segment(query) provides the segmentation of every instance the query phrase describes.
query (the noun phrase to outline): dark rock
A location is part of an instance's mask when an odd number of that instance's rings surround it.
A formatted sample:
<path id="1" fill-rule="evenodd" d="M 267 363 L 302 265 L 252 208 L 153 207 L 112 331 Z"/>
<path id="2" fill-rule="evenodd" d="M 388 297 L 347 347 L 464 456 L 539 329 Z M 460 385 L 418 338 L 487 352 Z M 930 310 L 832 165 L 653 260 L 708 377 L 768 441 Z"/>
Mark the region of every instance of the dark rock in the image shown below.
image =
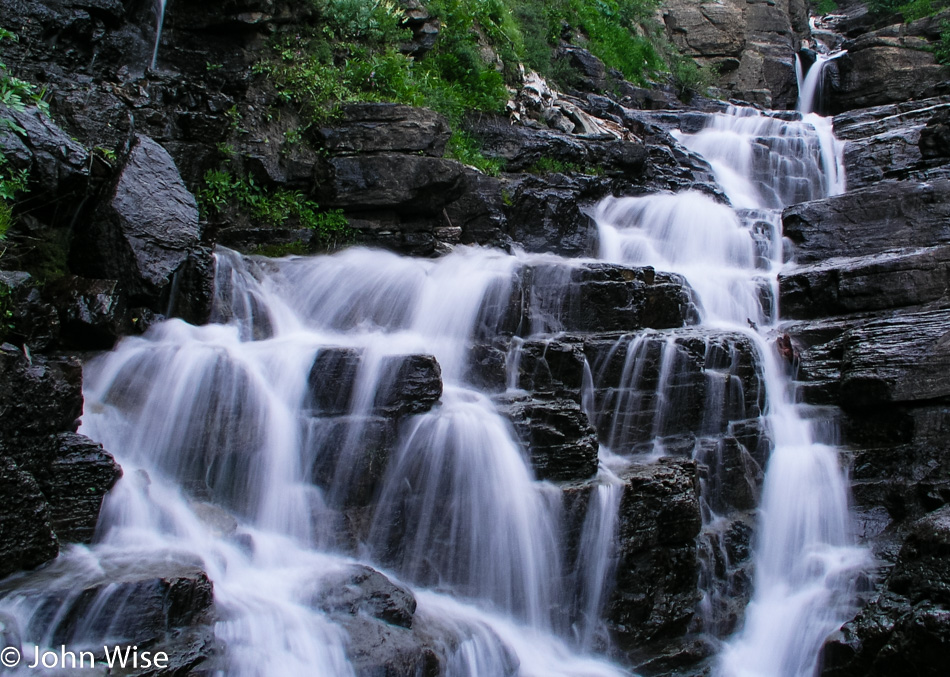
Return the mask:
<path id="1" fill-rule="evenodd" d="M 60 322 L 56 308 L 45 301 L 40 290 L 29 273 L 16 271 L 12 272 L 0 271 L 0 296 L 4 297 L 3 306 L 10 314 L 8 320 L 9 326 L 0 330 L 0 337 L 8 341 L 13 341 L 20 345 L 28 345 L 30 350 L 42 350 L 51 348 L 60 338 Z"/>
<path id="2" fill-rule="evenodd" d="M 595 431 L 576 402 L 566 399 L 544 400 L 524 397 L 507 400 L 500 407 L 500 411 L 511 420 L 522 443 L 528 451 L 537 479 L 555 481 L 570 481 L 587 479 L 598 471 L 598 446 Z"/>
<path id="3" fill-rule="evenodd" d="M 783 214 L 784 233 L 795 245 L 795 259 L 803 264 L 840 256 L 864 256 L 902 247 L 931 246 L 950 242 L 950 180 L 939 179 L 928 183 L 886 181 L 841 195 L 789 207 Z"/>
<path id="4" fill-rule="evenodd" d="M 340 111 L 341 120 L 315 131 L 320 144 L 331 154 L 375 153 L 418 153 L 441 158 L 450 134 L 448 123 L 443 116 L 430 110 L 397 104 L 383 103 L 362 103 L 343 106 Z"/>
<path id="5" fill-rule="evenodd" d="M 682 635 L 693 616 L 700 594 L 697 588 L 698 573 L 695 543 L 701 524 L 695 462 L 681 459 L 662 459 L 658 463 L 632 466 L 621 474 L 624 486 L 619 515 L 619 562 L 615 594 L 608 603 L 607 622 L 620 647 L 627 651 L 641 649 L 648 642 Z"/>
<path id="6" fill-rule="evenodd" d="M 12 440 L 33 435 L 45 435 L 51 432 L 74 431 L 82 411 L 81 366 L 77 360 L 69 358 L 50 358 L 38 355 L 29 359 L 20 351 L 5 343 L 0 349 L 0 442 L 4 439 Z"/>
<path id="7" fill-rule="evenodd" d="M 314 449 L 315 455 L 311 471 L 311 479 L 316 485 L 326 489 L 326 501 L 333 507 L 339 506 L 345 508 L 370 505 L 374 499 L 384 476 L 397 439 L 397 429 L 393 419 L 381 417 L 335 417 L 331 418 L 315 418 L 310 421 L 310 435 L 304 447 Z"/>
<path id="8" fill-rule="evenodd" d="M 19 111 L 0 105 L 0 116 L 10 120 L 21 129 L 15 130 L 5 125 L 0 131 L 0 150 L 16 169 L 25 169 L 29 172 L 31 185 L 39 187 L 47 202 L 52 202 L 71 193 L 81 191 L 86 185 L 91 164 L 88 151 L 65 132 L 48 116 L 33 106 Z"/>
<path id="9" fill-rule="evenodd" d="M 384 363 L 383 376 L 378 384 L 373 405 L 375 411 L 391 416 L 400 416 L 423 413 L 432 408 L 442 395 L 441 369 L 434 357 L 427 355 L 411 355 L 389 358 Z"/>
<path id="10" fill-rule="evenodd" d="M 379 380 L 375 385 L 375 391 L 367 413 L 395 417 L 421 413 L 429 410 L 442 395 L 441 369 L 433 357 L 424 355 L 389 356 L 382 361 Z M 345 348 L 328 348 L 319 352 L 311 369 L 310 378 L 311 407 L 318 413 L 324 415 L 342 415 L 350 412 L 363 413 L 352 408 L 358 404 L 354 399 L 354 390 L 363 356 L 358 350 Z"/>
<path id="11" fill-rule="evenodd" d="M 58 542 L 51 528 L 49 509 L 45 497 L 33 476 L 19 469 L 14 461 L 4 456 L 0 456 L 0 493 L 4 498 L 0 505 L 0 579 L 22 569 L 32 568 L 52 559 L 58 554 Z"/>
<path id="12" fill-rule="evenodd" d="M 458 230 L 458 241 L 465 244 L 479 244 L 507 249 L 510 245 L 510 239 L 507 235 L 508 228 L 504 202 L 507 189 L 505 183 L 496 178 L 487 176 L 467 167 L 463 174 L 463 191 L 459 198 L 447 205 L 444 212 L 449 228 Z M 439 240 L 446 242 L 445 233 L 435 232 Z"/>
<path id="13" fill-rule="evenodd" d="M 437 214 L 461 193 L 463 166 L 455 161 L 415 155 L 380 154 L 367 156 L 345 156 L 329 158 L 315 177 L 320 204 L 327 207 L 340 207 L 355 211 L 386 209 L 416 214 Z"/>
<path id="14" fill-rule="evenodd" d="M 576 266 L 535 264 L 522 269 L 512 311 L 514 317 L 507 321 L 516 332 L 524 335 L 541 332 L 565 331 L 574 332 L 602 332 L 648 328 L 674 328 L 695 323 L 698 319 L 690 288 L 683 277 L 675 274 L 659 273 L 650 267 L 636 268 L 604 263 L 587 263 Z"/>
<path id="15" fill-rule="evenodd" d="M 888 26 L 862 35 L 843 44 L 849 52 L 837 60 L 840 82 L 830 98 L 831 109 L 835 112 L 933 96 L 947 92 L 946 67 L 936 63 L 931 45 L 927 37 L 929 29 L 925 23 L 916 22 L 912 24 Z"/>
<path id="16" fill-rule="evenodd" d="M 37 572 L 9 578 L 0 585 L 0 598 L 14 596 L 32 601 L 37 608 L 23 632 L 24 636 L 48 637 L 57 644 L 73 641 L 80 635 L 94 641 L 104 639 L 143 646 L 165 639 L 167 634 L 177 629 L 208 624 L 211 618 L 213 603 L 213 587 L 206 574 L 194 565 L 184 563 L 112 560 L 102 558 L 98 572 L 85 571 L 78 579 L 75 571 L 70 572 L 68 563 L 57 562 Z M 121 625 L 116 625 L 113 618 L 116 608 L 124 609 Z"/>
<path id="17" fill-rule="evenodd" d="M 782 314 L 787 318 L 800 319 L 832 316 L 860 312 L 885 310 L 926 304 L 946 297 L 950 288 L 950 247 L 943 246 L 890 252 L 860 257 L 831 259 L 818 263 L 793 268 L 779 276 Z"/>
<path id="18" fill-rule="evenodd" d="M 357 677 L 401 677 L 405 675 L 420 675 L 424 677 L 435 677 L 442 673 L 443 666 L 439 656 L 413 631 L 369 618 L 354 616 L 335 619 L 348 632 L 347 655 Z"/>
<path id="19" fill-rule="evenodd" d="M 918 101 L 903 102 L 847 112 L 837 115 L 834 121 L 836 136 L 846 141 L 844 159 L 849 190 L 873 185 L 884 179 L 913 179 L 919 181 L 946 177 L 948 171 L 944 164 L 950 149 L 942 150 L 940 121 L 950 107 L 950 97 L 939 97 Z"/>
<path id="20" fill-rule="evenodd" d="M 918 145 L 923 158 L 945 158 L 950 157 L 950 103 L 936 111 L 927 122 L 925 127 L 920 131 Z"/>
<path id="21" fill-rule="evenodd" d="M 937 676 L 945 672 L 945 657 L 950 646 L 950 574 L 947 570 L 945 557 L 950 553 L 950 507 L 944 507 L 916 521 L 897 561 L 870 602 L 825 644 L 823 677 L 847 677 L 887 675 L 910 670 L 915 675 Z"/>
<path id="22" fill-rule="evenodd" d="M 607 69 L 602 61 L 585 49 L 571 45 L 562 45 L 554 53 L 555 59 L 565 61 L 567 67 L 571 69 L 575 75 L 571 84 L 584 91 L 597 92 L 603 92 L 607 86 Z"/>
<path id="23" fill-rule="evenodd" d="M 908 402 L 926 400 L 950 395 L 950 310 L 941 310 L 901 315 L 866 323 L 849 331 L 844 338 L 844 347 L 841 364 L 841 397 L 843 406 L 855 407 L 887 402 Z"/>
<path id="24" fill-rule="evenodd" d="M 137 136 L 135 144 L 106 203 L 92 221 L 87 230 L 79 235 L 80 246 L 72 252 L 72 266 L 87 277 L 119 280 L 133 299 L 145 301 L 153 310 L 164 311 L 170 298 L 174 278 L 188 259 L 190 252 L 200 243 L 201 231 L 195 199 L 185 187 L 171 158 L 164 149 L 148 137 Z"/>
<path id="25" fill-rule="evenodd" d="M 403 628 L 411 628 L 416 607 L 416 600 L 409 589 L 394 583 L 381 573 L 367 566 L 357 565 L 351 569 L 323 578 L 320 583 L 320 590 L 312 601 L 313 605 L 331 615 L 364 615 Z"/>
<path id="26" fill-rule="evenodd" d="M 132 332 L 131 320 L 125 299 L 118 289 L 118 280 L 94 280 L 73 276 L 67 276 L 47 287 L 47 293 L 59 311 L 63 329 L 64 342 L 71 347 L 82 349 L 111 349 L 119 336 Z"/>
<path id="27" fill-rule="evenodd" d="M 104 495 L 121 476 L 122 472 L 110 454 L 106 453 L 100 445 L 82 435 L 67 432 L 57 435 L 59 451 L 51 466 L 50 478 L 43 488 L 48 497 L 53 528 L 60 540 L 67 542 L 89 543 L 92 539 Z"/>

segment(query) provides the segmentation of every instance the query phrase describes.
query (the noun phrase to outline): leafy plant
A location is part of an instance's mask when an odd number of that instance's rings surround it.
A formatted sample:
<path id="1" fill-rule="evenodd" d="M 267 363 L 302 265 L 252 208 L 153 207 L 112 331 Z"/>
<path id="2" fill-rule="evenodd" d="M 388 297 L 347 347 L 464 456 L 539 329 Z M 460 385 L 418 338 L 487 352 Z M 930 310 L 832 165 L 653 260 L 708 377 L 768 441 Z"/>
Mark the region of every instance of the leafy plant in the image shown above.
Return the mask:
<path id="1" fill-rule="evenodd" d="M 839 9 L 837 2 L 834 0 L 818 0 L 816 7 L 817 14 L 822 16 L 830 14 Z"/>
<path id="2" fill-rule="evenodd" d="M 565 174 L 570 173 L 584 174 L 598 176 L 603 174 L 603 169 L 599 167 L 586 165 L 570 162 L 561 161 L 553 158 L 544 157 L 532 164 L 527 170 L 530 173 L 540 174 L 557 173 Z"/>
<path id="3" fill-rule="evenodd" d="M 236 209 L 252 220 L 274 227 L 281 226 L 290 221 L 295 221 L 302 227 L 313 230 L 324 245 L 331 246 L 352 240 L 354 234 L 341 210 L 321 211 L 317 203 L 306 199 L 302 192 L 283 189 L 266 189 L 256 183 L 252 176 L 238 177 L 224 170 L 209 170 L 204 177 L 204 187 L 196 193 L 199 205 L 206 216 L 220 214 L 229 209 Z"/>

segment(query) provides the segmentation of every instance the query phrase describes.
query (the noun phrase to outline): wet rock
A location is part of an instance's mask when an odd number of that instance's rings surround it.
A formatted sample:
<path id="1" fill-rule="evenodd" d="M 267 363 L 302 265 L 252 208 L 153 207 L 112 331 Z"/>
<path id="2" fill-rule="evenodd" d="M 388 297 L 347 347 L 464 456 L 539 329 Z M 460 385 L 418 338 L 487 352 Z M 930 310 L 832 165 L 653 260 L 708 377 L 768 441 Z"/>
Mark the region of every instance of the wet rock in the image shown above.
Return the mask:
<path id="1" fill-rule="evenodd" d="M 364 404 L 366 412 L 384 416 L 397 417 L 429 411 L 442 395 L 441 369 L 434 357 L 425 355 L 409 355 L 384 357 L 380 369 L 380 377 L 375 386 L 373 400 Z M 355 390 L 363 357 L 360 351 L 347 348 L 328 348 L 319 352 L 311 369 L 309 382 L 311 401 L 310 406 L 320 415 L 345 415 L 359 404 L 354 400 Z M 363 413 L 357 409 L 353 413 Z"/>
<path id="2" fill-rule="evenodd" d="M 320 590 L 313 599 L 314 606 L 332 615 L 364 615 L 403 628 L 411 628 L 416 607 L 416 600 L 408 588 L 394 583 L 384 575 L 368 566 L 358 565 L 350 569 L 323 578 L 320 583 Z"/>
<path id="3" fill-rule="evenodd" d="M 620 647 L 627 651 L 641 648 L 649 642 L 682 635 L 693 616 L 700 594 L 697 588 L 698 573 L 695 543 L 701 524 L 695 462 L 683 459 L 662 459 L 658 463 L 632 466 L 621 474 L 624 486 L 619 515 L 619 560 L 615 594 L 608 603 L 607 622 Z"/>
<path id="4" fill-rule="evenodd" d="M 441 368 L 433 356 L 426 355 L 408 355 L 410 356 L 390 358 L 387 362 L 389 366 L 384 367 L 386 374 L 380 382 L 375 396 L 374 407 L 376 411 L 392 416 L 400 416 L 422 413 L 432 408 L 442 395 Z"/>
<path id="5" fill-rule="evenodd" d="M 74 433 L 61 433 L 57 436 L 58 450 L 56 458 L 52 461 L 49 480 L 44 487 L 44 492 L 49 498 L 52 527 L 61 541 L 81 543 L 91 543 L 104 495 L 120 477 L 122 473 L 112 456 L 104 451 L 101 445 L 82 435 Z"/>
<path id="6" fill-rule="evenodd" d="M 478 244 L 508 249 L 511 243 L 508 233 L 508 224 L 505 208 L 506 184 L 499 179 L 485 175 L 467 167 L 463 174 L 463 190 L 461 196 L 446 206 L 444 214 L 447 220 L 447 227 L 453 232 L 457 230 L 457 240 L 451 243 Z M 448 231 L 438 231 L 434 233 L 441 243 L 449 241 Z"/>
<path id="7" fill-rule="evenodd" d="M 673 328 L 696 323 L 697 317 L 691 290 L 684 278 L 676 274 L 660 273 L 649 267 L 636 268 L 604 263 L 589 263 L 572 267 L 542 264 L 529 266 L 522 270 L 513 301 L 513 317 L 508 322 L 520 334 L 549 331 L 592 332 L 626 331 L 644 328 Z"/>
<path id="8" fill-rule="evenodd" d="M 836 116 L 834 122 L 836 137 L 845 140 L 844 162 L 849 190 L 872 185 L 884 179 L 911 179 L 919 181 L 946 177 L 948 172 L 944 162 L 948 152 L 941 140 L 942 127 L 940 121 L 950 107 L 950 97 L 945 96 L 917 101 L 903 102 L 845 112 Z"/>
<path id="9" fill-rule="evenodd" d="M 0 150 L 16 169 L 28 170 L 31 185 L 39 186 L 48 201 L 52 202 L 56 198 L 63 198 L 68 194 L 80 191 L 86 186 L 91 166 L 89 152 L 65 132 L 48 116 L 32 105 L 20 112 L 0 104 L 0 116 L 13 122 L 20 129 L 15 129 L 5 126 L 0 130 Z"/>
<path id="10" fill-rule="evenodd" d="M 401 677 L 405 675 L 419 675 L 431 677 L 441 674 L 442 668 L 440 657 L 413 631 L 369 618 L 353 616 L 336 619 L 349 635 L 346 651 L 357 677 Z"/>
<path id="11" fill-rule="evenodd" d="M 318 196 L 321 206 L 342 208 L 355 211 L 386 209 L 415 214 L 438 214 L 449 203 L 460 195 L 463 170 L 462 164 L 451 160 L 413 155 L 380 154 L 371 155 L 330 157 L 317 173 L 316 180 Z"/>
<path id="12" fill-rule="evenodd" d="M 383 103 L 361 103 L 343 106 L 340 111 L 340 119 L 332 125 L 319 128 L 315 133 L 319 142 L 330 154 L 341 155 L 359 153 L 420 153 L 427 156 L 442 157 L 450 134 L 448 123 L 442 115 L 426 109 L 397 104 Z"/>
<path id="13" fill-rule="evenodd" d="M 177 629 L 206 625 L 210 622 L 213 609 L 213 586 L 206 574 L 195 565 L 175 562 L 124 561 L 104 559 L 100 561 L 100 571 L 84 572 L 78 579 L 75 571 L 68 571 L 68 564 L 58 562 L 37 572 L 9 578 L 0 585 L 0 598 L 16 597 L 28 600 L 37 606 L 28 626 L 22 629 L 24 636 L 47 637 L 55 644 L 67 644 L 82 636 L 94 641 L 107 638 L 118 644 L 135 644 L 142 647 L 164 640 L 167 634 Z M 114 622 L 113 615 L 117 606 L 125 611 L 119 626 Z"/>
<path id="14" fill-rule="evenodd" d="M 171 158 L 164 149 L 148 137 L 137 136 L 136 141 L 105 204 L 78 238 L 79 245 L 71 254 L 73 268 L 91 278 L 119 280 L 132 299 L 140 300 L 155 310 L 164 311 L 170 297 L 175 276 L 187 261 L 190 251 L 199 245 L 201 236 L 196 200 L 185 187 Z"/>
<path id="15" fill-rule="evenodd" d="M 839 58 L 840 83 L 829 99 L 834 112 L 928 97 L 946 93 L 946 68 L 936 63 L 929 38 L 939 21 L 934 17 L 927 20 L 889 26 L 863 34 L 843 44 L 849 53 Z"/>
<path id="16" fill-rule="evenodd" d="M 8 326 L 0 330 L 0 334 L 5 340 L 28 346 L 30 350 L 42 350 L 50 348 L 56 344 L 60 337 L 60 322 L 56 307 L 46 302 L 40 289 L 29 273 L 18 271 L 0 271 L 0 295 L 4 296 L 4 309 L 9 311 Z"/>
<path id="17" fill-rule="evenodd" d="M 945 658 L 950 642 L 950 577 L 944 560 L 950 552 L 950 508 L 944 507 L 916 521 L 897 561 L 870 602 L 825 644 L 823 677 L 849 677 L 861 675 L 884 675 L 910 671 L 918 675 L 936 676 L 945 672 Z"/>
<path id="18" fill-rule="evenodd" d="M 67 276 L 49 286 L 47 292 L 59 311 L 66 345 L 81 349 L 110 349 L 121 335 L 132 332 L 131 319 L 124 294 L 120 293 L 118 280 L 94 280 L 73 276 Z"/>
<path id="19" fill-rule="evenodd" d="M 315 484 L 326 489 L 326 499 L 331 506 L 347 508 L 370 505 L 376 496 L 398 438 L 394 419 L 382 417 L 344 417 L 311 419 L 310 434 L 306 446 L 316 451 L 310 475 Z"/>
<path id="20" fill-rule="evenodd" d="M 33 476 L 19 469 L 13 460 L 0 454 L 0 494 L 5 498 L 0 504 L 0 579 L 20 570 L 32 568 L 52 559 L 58 554 L 59 544 L 52 530 L 48 505 L 45 497 Z"/>
<path id="21" fill-rule="evenodd" d="M 834 257 L 871 255 L 901 247 L 932 246 L 950 242 L 950 180 L 939 179 L 926 183 L 886 181 L 838 196 L 792 206 L 783 212 L 784 233 L 795 245 L 794 258 L 801 263 L 810 263 Z"/>
<path id="22" fill-rule="evenodd" d="M 24 353 L 5 343 L 0 349 L 0 440 L 14 440 L 31 436 L 39 436 L 54 432 L 75 430 L 82 410 L 81 367 L 77 360 L 69 358 L 53 358 L 37 355 L 28 359 Z"/>
<path id="23" fill-rule="evenodd" d="M 797 267 L 779 275 L 781 305 L 783 316 L 792 319 L 802 319 L 832 316 L 869 311 L 876 311 L 921 305 L 945 298 L 950 288 L 950 247 L 944 246 L 888 252 L 860 257 L 830 259 L 819 263 Z"/>
<path id="24" fill-rule="evenodd" d="M 521 397 L 501 402 L 499 410 L 511 420 L 522 443 L 528 451 L 531 464 L 538 480 L 569 481 L 588 479 L 598 471 L 598 446 L 595 431 L 576 402 L 566 399 L 543 399 Z"/>
<path id="25" fill-rule="evenodd" d="M 921 401 L 950 395 L 950 311 L 941 310 L 901 315 L 866 323 L 849 331 L 844 338 L 844 347 L 841 364 L 841 392 L 842 404 L 847 407 L 857 407 L 880 403 Z"/>

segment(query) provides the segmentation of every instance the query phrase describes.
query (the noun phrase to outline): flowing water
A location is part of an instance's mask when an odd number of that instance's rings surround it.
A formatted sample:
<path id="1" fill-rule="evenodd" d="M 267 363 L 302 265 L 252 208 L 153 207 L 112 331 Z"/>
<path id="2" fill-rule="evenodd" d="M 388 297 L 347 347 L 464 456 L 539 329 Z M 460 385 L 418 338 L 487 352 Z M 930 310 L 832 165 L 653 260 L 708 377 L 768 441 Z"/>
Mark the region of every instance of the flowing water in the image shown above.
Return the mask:
<path id="1" fill-rule="evenodd" d="M 594 209 L 602 260 L 678 273 L 690 281 L 701 321 L 700 333 L 648 331 L 620 338 L 607 356 L 624 355 L 619 385 L 603 400 L 604 365 L 586 365 L 580 406 L 600 432 L 600 468 L 584 516 L 577 556 L 565 560 L 561 488 L 535 479 L 524 449 L 488 391 L 475 385 L 469 373 L 471 345 L 503 334 L 518 281 L 528 279 L 528 318 L 508 347 L 508 393 L 519 393 L 518 362 L 524 342 L 558 333 L 577 260 L 461 247 L 439 260 L 421 260 L 358 248 L 327 256 L 271 261 L 218 251 L 213 322 L 199 328 L 172 319 L 90 361 L 85 368 L 85 408 L 81 430 L 113 452 L 126 474 L 105 501 L 94 547 L 70 547 L 43 575 L 43 587 L 6 593 L 0 611 L 28 645 L 48 647 L 65 640 L 74 648 L 133 640 L 120 582 L 143 572 L 200 566 L 214 583 L 215 636 L 224 648 L 213 669 L 227 675 L 352 675 L 345 653 L 349 629 L 317 602 L 362 562 L 413 588 L 418 604 L 415 623 L 435 638 L 449 675 L 621 676 L 625 671 L 590 655 L 605 643 L 604 606 L 616 571 L 618 512 L 624 484 L 617 474 L 635 453 L 642 462 L 668 453 L 684 388 L 682 363 L 689 350 L 700 351 L 705 371 L 704 412 L 696 427 L 714 436 L 733 421 L 762 416 L 772 438 L 755 550 L 755 593 L 742 629 L 723 649 L 718 669 L 725 675 L 810 676 L 823 638 L 843 620 L 850 600 L 849 574 L 864 556 L 850 543 L 846 482 L 833 447 L 818 440 L 793 400 L 786 369 L 770 343 L 777 316 L 777 272 L 784 262 L 778 210 L 785 204 L 843 191 L 840 151 L 825 120 L 809 116 L 804 121 L 739 109 L 711 117 L 707 129 L 679 140 L 708 159 L 734 207 L 699 193 L 608 199 Z M 406 370 L 432 364 L 437 359 L 444 388 L 435 408 L 392 415 L 392 394 Z M 753 397 L 741 387 L 741 345 L 753 346 L 767 397 Z M 60 621 L 76 612 L 79 590 L 95 586 L 99 593 L 65 629 Z M 704 521 L 711 530 L 718 516 L 716 501 L 704 496 Z M 645 384 L 642 367 L 652 359 L 658 366 L 655 383 Z M 715 454 L 697 442 L 693 455 L 710 465 Z M 375 455 L 390 459 L 370 486 Z M 715 604 L 706 604 L 707 629 L 715 623 Z"/>
<path id="2" fill-rule="evenodd" d="M 150 64 L 150 68 L 154 69 L 156 65 L 160 42 L 163 27 L 165 11 L 167 0 L 156 0 L 156 27 L 154 43 Z"/>

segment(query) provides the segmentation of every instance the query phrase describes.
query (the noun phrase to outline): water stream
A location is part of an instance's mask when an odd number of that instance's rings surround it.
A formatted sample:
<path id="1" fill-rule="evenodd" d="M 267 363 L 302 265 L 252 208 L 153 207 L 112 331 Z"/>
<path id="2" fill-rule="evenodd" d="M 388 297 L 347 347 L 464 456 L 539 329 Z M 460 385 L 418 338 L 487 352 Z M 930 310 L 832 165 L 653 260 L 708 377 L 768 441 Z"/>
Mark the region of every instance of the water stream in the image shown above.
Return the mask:
<path id="1" fill-rule="evenodd" d="M 599 365 L 586 365 L 581 405 L 601 433 L 601 466 L 587 505 L 577 560 L 564 561 L 561 488 L 536 479 L 520 442 L 489 392 L 473 383 L 468 370 L 472 343 L 502 334 L 515 284 L 533 266 L 530 326 L 510 342 L 508 392 L 518 391 L 517 360 L 525 340 L 556 336 L 575 260 L 463 247 L 438 260 L 419 260 L 358 247 L 329 256 L 267 260 L 218 251 L 213 323 L 199 328 L 171 319 L 86 364 L 83 433 L 104 444 L 123 466 L 125 476 L 106 499 L 94 546 L 69 548 L 45 574 L 52 590 L 76 590 L 100 584 L 108 597 L 117 572 L 152 566 L 200 566 L 213 582 L 218 618 L 213 632 L 225 649 L 213 669 L 225 675 L 352 675 L 346 655 L 347 629 L 315 603 L 345 571 L 366 562 L 413 589 L 418 602 L 415 621 L 434 637 L 451 637 L 441 649 L 448 674 L 478 677 L 510 674 L 576 677 L 627 674 L 594 654 L 604 643 L 603 609 L 614 576 L 623 457 L 656 458 L 675 415 L 680 333 L 645 332 L 618 340 L 629 385 L 606 410 L 595 398 Z M 843 191 L 840 150 L 826 121 L 738 109 L 712 117 L 707 129 L 679 140 L 708 159 L 733 208 L 697 192 L 608 199 L 595 208 L 601 260 L 679 273 L 694 289 L 708 354 L 709 389 L 703 426 L 715 431 L 734 416 L 763 416 L 772 439 L 755 550 L 755 593 L 742 628 L 723 648 L 718 668 L 723 675 L 810 676 L 823 638 L 844 620 L 850 599 L 849 574 L 864 556 L 850 541 L 846 482 L 833 447 L 818 439 L 793 399 L 787 369 L 772 346 L 777 319 L 777 273 L 784 263 L 778 211 L 785 205 Z M 65 637 L 75 648 L 129 640 L 115 600 L 94 605 L 66 632 L 57 625 L 75 599 L 39 594 L 33 591 L 0 599 L 0 612 L 16 621 L 27 645 L 51 646 Z M 413 356 L 434 356 L 445 387 L 435 408 L 391 417 L 382 401 Z M 751 341 L 759 357 L 767 402 L 745 402 L 734 372 L 737 340 Z M 645 400 L 637 380 L 648 351 L 659 351 L 657 387 Z M 366 487 L 368 448 L 390 458 L 375 487 Z M 654 443 L 646 455 L 629 433 L 646 430 Z M 345 391 L 333 390 L 334 378 L 350 373 Z M 707 501 L 703 519 L 710 525 L 717 516 Z"/>

